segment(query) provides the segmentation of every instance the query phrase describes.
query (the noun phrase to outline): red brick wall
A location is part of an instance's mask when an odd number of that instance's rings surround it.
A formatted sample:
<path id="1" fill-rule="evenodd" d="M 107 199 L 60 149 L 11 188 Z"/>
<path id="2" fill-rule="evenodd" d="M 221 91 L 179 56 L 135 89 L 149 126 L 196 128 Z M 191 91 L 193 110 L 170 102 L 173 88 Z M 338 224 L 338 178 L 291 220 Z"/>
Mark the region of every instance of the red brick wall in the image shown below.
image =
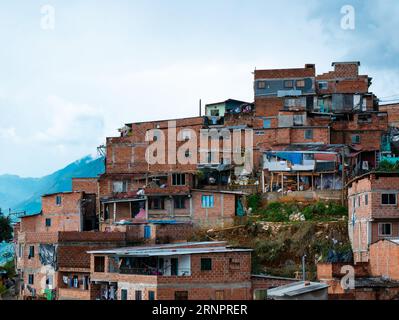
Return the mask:
<path id="1" fill-rule="evenodd" d="M 377 277 L 382 276 L 386 276 L 393 280 L 399 280 L 399 245 L 387 240 L 383 240 L 375 243 L 370 246 L 370 265 L 371 275 Z"/>
<path id="2" fill-rule="evenodd" d="M 193 215 L 192 219 L 195 224 L 202 225 L 227 225 L 232 223 L 235 216 L 235 203 L 236 195 L 234 194 L 220 193 L 209 191 L 210 192 L 194 191 L 192 192 L 193 200 Z M 202 208 L 202 195 L 214 195 L 214 208 Z"/>
<path id="3" fill-rule="evenodd" d="M 96 178 L 72 178 L 72 191 L 75 192 L 83 192 L 91 194 L 97 194 L 98 192 L 98 179 Z"/>

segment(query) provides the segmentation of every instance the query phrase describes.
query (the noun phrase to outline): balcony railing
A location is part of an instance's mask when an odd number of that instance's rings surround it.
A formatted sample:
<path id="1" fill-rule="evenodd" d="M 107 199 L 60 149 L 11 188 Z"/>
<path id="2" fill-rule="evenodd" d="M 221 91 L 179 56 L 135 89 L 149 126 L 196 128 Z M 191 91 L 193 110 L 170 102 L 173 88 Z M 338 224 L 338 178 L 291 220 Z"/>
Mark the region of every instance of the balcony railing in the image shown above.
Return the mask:
<path id="1" fill-rule="evenodd" d="M 177 272 L 167 272 L 164 270 L 153 268 L 125 268 L 121 267 L 119 270 L 120 275 L 121 274 L 138 275 L 161 276 L 190 276 L 192 272 L 188 269 L 178 269 Z"/>

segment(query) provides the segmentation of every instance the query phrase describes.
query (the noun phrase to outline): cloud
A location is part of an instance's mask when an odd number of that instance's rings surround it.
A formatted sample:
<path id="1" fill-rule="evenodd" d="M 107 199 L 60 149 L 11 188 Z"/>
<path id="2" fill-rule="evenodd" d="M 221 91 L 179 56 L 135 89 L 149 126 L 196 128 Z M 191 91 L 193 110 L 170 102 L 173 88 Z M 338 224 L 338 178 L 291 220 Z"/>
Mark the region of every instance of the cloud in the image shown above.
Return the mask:
<path id="1" fill-rule="evenodd" d="M 65 100 L 57 96 L 49 96 L 47 99 L 47 106 L 45 110 L 50 113 L 50 124 L 47 128 L 41 129 L 32 137 L 32 141 L 39 143 L 43 143 L 54 144 L 59 146 L 70 145 L 68 146 L 83 145 L 92 145 L 94 141 L 98 141 L 98 137 L 103 134 L 104 126 L 104 119 L 100 110 L 86 104 L 76 104 Z"/>

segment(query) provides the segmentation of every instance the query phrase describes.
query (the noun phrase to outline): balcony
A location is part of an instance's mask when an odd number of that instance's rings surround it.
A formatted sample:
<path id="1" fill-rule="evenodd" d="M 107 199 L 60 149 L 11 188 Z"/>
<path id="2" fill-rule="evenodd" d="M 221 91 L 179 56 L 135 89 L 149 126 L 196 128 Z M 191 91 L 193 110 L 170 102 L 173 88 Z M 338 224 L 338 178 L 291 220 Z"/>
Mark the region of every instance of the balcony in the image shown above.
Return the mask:
<path id="1" fill-rule="evenodd" d="M 128 268 L 124 267 L 124 268 L 121 267 L 117 273 L 128 275 L 138 275 L 159 276 L 177 276 L 182 277 L 187 276 L 191 276 L 191 270 L 189 269 L 183 269 L 179 268 L 178 270 L 156 269 L 158 268 Z"/>

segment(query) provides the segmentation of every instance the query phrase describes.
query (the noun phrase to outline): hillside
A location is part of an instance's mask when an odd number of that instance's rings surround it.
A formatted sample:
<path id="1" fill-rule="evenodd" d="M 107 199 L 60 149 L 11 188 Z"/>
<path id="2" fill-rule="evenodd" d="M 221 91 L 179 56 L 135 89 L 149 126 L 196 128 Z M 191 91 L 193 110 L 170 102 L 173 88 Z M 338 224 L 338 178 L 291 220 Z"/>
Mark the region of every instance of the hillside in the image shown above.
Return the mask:
<path id="1" fill-rule="evenodd" d="M 4 212 L 8 212 L 8 207 L 15 211 L 27 211 L 27 213 L 35 213 L 41 210 L 41 195 L 50 193 L 71 191 L 72 187 L 72 177 L 95 177 L 104 172 L 104 158 L 93 159 L 90 155 L 83 158 L 70 164 L 64 168 L 41 178 L 23 178 L 13 175 L 4 175 L 0 176 L 0 207 Z"/>

